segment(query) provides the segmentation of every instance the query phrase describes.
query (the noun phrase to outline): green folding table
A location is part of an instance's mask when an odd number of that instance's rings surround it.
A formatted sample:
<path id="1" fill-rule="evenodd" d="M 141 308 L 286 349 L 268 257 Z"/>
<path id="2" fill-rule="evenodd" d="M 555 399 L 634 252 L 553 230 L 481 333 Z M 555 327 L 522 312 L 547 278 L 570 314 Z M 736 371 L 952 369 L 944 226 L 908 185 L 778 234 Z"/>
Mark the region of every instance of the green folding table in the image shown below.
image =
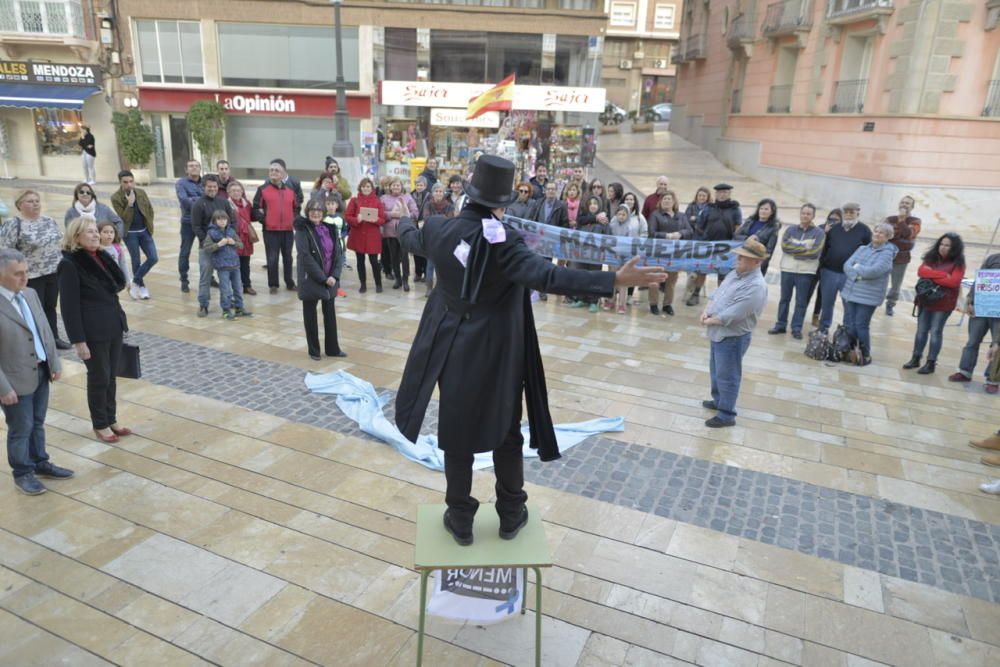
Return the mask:
<path id="1" fill-rule="evenodd" d="M 499 567 L 517 568 L 524 571 L 524 583 L 527 588 L 527 568 L 533 569 L 536 577 L 536 652 L 536 666 L 540 667 L 542 650 L 542 583 L 541 568 L 553 566 L 539 512 L 529 504 L 529 520 L 514 540 L 503 540 L 498 536 L 499 520 L 493 504 L 484 504 L 479 507 L 474 524 L 474 545 L 459 546 L 443 526 L 444 504 L 418 505 L 415 553 L 415 569 L 420 573 L 421 581 L 417 658 L 416 666 L 421 667 L 425 629 L 427 598 L 427 584 L 430 574 L 436 570 Z M 522 603 L 522 615 L 526 606 Z"/>

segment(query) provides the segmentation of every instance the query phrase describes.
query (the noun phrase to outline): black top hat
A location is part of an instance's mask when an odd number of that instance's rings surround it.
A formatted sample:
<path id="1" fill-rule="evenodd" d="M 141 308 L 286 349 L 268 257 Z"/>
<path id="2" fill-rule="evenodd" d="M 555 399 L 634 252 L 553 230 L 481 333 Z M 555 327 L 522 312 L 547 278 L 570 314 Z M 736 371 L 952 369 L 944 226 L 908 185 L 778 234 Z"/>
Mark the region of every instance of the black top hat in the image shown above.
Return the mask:
<path id="1" fill-rule="evenodd" d="M 464 190 L 470 200 L 490 208 L 503 208 L 514 202 L 517 196 L 513 191 L 513 186 L 515 171 L 515 166 L 512 162 L 494 155 L 483 154 L 476 162 L 475 169 L 469 182 L 464 183 Z"/>

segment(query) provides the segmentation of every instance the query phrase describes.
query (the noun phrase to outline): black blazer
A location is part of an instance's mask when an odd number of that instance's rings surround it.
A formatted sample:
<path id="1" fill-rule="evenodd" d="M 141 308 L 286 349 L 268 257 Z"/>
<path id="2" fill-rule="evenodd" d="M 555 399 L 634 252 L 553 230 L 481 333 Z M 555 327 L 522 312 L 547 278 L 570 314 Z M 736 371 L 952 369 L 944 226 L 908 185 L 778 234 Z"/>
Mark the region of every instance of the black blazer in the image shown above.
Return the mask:
<path id="1" fill-rule="evenodd" d="M 104 269 L 85 251 L 81 249 L 71 253 L 64 251 L 58 269 L 58 275 L 61 313 L 69 340 L 73 343 L 106 341 L 118 338 L 128 329 L 126 316 L 120 305 L 118 294 L 125 286 L 125 277 L 115 260 L 101 249 L 98 253 L 104 263 Z"/>
<path id="2" fill-rule="evenodd" d="M 534 213 L 533 219 L 538 222 L 559 227 L 569 227 L 569 222 L 568 211 L 565 202 L 561 200 L 555 200 L 550 213 L 548 219 L 543 219 L 545 216 L 546 199 L 544 197 L 538 201 Z"/>

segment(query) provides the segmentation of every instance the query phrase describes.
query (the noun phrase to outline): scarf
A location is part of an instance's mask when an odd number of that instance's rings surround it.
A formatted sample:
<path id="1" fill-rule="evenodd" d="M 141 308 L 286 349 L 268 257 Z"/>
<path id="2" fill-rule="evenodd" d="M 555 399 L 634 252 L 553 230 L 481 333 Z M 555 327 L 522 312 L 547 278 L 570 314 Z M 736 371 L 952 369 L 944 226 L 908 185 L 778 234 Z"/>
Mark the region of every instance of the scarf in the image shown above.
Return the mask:
<path id="1" fill-rule="evenodd" d="M 95 215 L 96 207 L 96 200 L 92 199 L 91 203 L 87 206 L 83 206 L 79 200 L 74 202 L 74 207 L 80 215 L 87 214 L 93 216 Z"/>

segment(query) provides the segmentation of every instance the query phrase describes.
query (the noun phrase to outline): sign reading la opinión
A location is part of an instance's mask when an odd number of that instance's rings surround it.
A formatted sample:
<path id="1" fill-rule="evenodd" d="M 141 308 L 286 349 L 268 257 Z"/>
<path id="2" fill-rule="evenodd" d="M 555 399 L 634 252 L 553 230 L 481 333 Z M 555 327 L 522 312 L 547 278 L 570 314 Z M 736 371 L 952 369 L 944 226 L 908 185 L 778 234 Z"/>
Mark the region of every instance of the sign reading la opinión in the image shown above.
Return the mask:
<path id="1" fill-rule="evenodd" d="M 0 82 L 32 84 L 41 85 L 99 86 L 101 81 L 99 69 L 92 65 L 78 64 L 0 60 Z"/>

